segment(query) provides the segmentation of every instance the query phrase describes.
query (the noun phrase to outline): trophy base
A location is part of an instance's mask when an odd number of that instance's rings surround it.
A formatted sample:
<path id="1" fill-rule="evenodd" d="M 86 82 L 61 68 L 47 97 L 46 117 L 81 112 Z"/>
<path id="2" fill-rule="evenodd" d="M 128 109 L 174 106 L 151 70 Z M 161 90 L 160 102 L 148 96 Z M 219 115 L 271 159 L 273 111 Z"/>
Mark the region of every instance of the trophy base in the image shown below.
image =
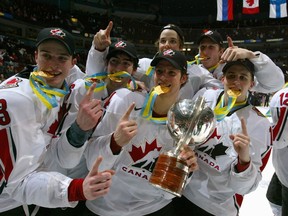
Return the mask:
<path id="1" fill-rule="evenodd" d="M 183 189 L 184 189 L 188 174 L 189 170 L 188 166 L 187 166 L 185 161 L 170 153 L 169 152 L 167 153 L 160 154 L 155 166 L 155 167 L 149 180 L 149 183 L 156 187 L 179 197 L 181 197 Z"/>

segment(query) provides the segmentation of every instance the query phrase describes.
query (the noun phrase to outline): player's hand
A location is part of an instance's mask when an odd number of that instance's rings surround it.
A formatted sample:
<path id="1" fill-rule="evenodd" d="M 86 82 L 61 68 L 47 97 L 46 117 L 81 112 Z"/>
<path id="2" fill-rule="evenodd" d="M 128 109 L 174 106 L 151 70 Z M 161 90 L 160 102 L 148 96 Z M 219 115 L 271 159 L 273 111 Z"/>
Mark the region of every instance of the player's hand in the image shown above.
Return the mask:
<path id="1" fill-rule="evenodd" d="M 93 42 L 95 47 L 98 51 L 104 51 L 107 47 L 111 45 L 111 36 L 110 38 L 111 31 L 113 27 L 113 23 L 111 20 L 105 30 L 101 29 L 95 34 Z"/>
<path id="2" fill-rule="evenodd" d="M 119 121 L 116 129 L 114 133 L 114 139 L 117 144 L 118 145 L 122 147 L 127 144 L 128 144 L 131 139 L 137 134 L 137 124 L 135 120 L 130 120 L 130 115 L 135 106 L 135 103 L 132 103 L 124 114 Z"/>
<path id="3" fill-rule="evenodd" d="M 189 168 L 189 172 L 192 172 L 198 170 L 197 156 L 196 156 L 194 151 L 189 146 L 185 145 L 184 146 L 184 147 L 180 153 L 179 156 L 180 157 L 184 160 L 186 161 L 187 165 Z"/>
<path id="4" fill-rule="evenodd" d="M 247 131 L 246 123 L 244 119 L 245 118 L 241 118 L 242 133 L 234 134 L 230 135 L 230 139 L 233 141 L 233 145 L 235 150 L 238 154 L 240 164 L 245 164 L 250 162 L 250 138 Z"/>
<path id="5" fill-rule="evenodd" d="M 79 105 L 79 110 L 78 112 L 76 121 L 78 125 L 83 131 L 87 131 L 94 128 L 97 124 L 103 113 L 102 107 L 101 105 L 101 101 L 93 98 L 94 90 L 96 86 L 96 83 L 93 83 L 89 89 Z"/>
<path id="6" fill-rule="evenodd" d="M 96 159 L 92 168 L 84 180 L 83 185 L 83 193 L 86 199 L 89 200 L 93 200 L 102 196 L 106 195 L 109 191 L 112 181 L 112 177 L 115 173 L 115 171 L 111 170 L 106 170 L 102 172 L 98 172 L 98 170 L 99 166 L 103 159 L 101 156 Z"/>
<path id="7" fill-rule="evenodd" d="M 234 45 L 232 40 L 229 36 L 227 37 L 228 47 L 224 52 L 221 57 L 221 62 L 235 61 L 239 59 L 245 59 L 245 58 L 249 59 L 254 58 L 256 57 L 254 53 L 248 49 L 240 48 L 239 47 Z"/>

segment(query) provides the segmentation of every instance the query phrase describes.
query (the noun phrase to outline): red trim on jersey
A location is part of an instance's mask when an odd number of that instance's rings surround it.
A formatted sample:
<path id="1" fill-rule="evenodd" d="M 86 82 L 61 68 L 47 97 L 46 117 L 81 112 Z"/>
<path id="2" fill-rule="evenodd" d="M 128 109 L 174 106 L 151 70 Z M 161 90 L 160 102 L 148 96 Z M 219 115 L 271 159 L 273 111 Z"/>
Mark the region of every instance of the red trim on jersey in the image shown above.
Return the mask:
<path id="1" fill-rule="evenodd" d="M 251 162 L 250 160 L 247 164 L 243 164 L 245 165 L 239 163 L 239 159 L 238 157 L 238 162 L 236 166 L 236 169 L 238 173 L 245 171 L 249 166 Z"/>
<path id="2" fill-rule="evenodd" d="M 280 111 L 278 118 L 277 124 L 273 126 L 273 141 L 278 140 L 281 136 L 283 129 L 285 126 L 286 121 L 288 116 L 288 111 L 287 107 L 281 107 L 281 108 L 276 110 Z"/>
<path id="3" fill-rule="evenodd" d="M 266 151 L 261 155 L 262 157 L 262 166 L 260 167 L 260 171 L 262 172 L 266 166 L 270 156 L 271 155 L 272 147 L 270 147 L 272 146 L 268 147 Z M 239 209 L 242 204 L 244 196 L 243 198 L 243 196 L 239 194 L 236 194 L 234 195 L 235 199 L 235 206 Z"/>
<path id="4" fill-rule="evenodd" d="M 110 148 L 112 152 L 114 155 L 119 154 L 122 148 L 122 147 L 117 144 L 114 137 L 114 132 L 111 137 L 110 144 Z"/>
<path id="5" fill-rule="evenodd" d="M 0 155 L 0 162 L 1 160 L 0 167 L 1 170 L 0 175 L 0 182 L 2 183 L 0 186 L 0 195 L 2 191 L 2 190 L 7 183 L 8 181 L 8 179 L 13 169 L 16 155 L 16 150 L 14 145 L 13 140 L 11 136 L 11 133 L 8 132 L 9 129 L 4 129 L 0 130 L 0 138 L 1 136 L 0 144 L 1 148 Z"/>
<path id="6" fill-rule="evenodd" d="M 73 179 L 70 184 L 68 188 L 68 201 L 70 202 L 75 201 L 86 200 L 86 197 L 84 196 L 83 189 L 83 183 L 84 179 Z"/>

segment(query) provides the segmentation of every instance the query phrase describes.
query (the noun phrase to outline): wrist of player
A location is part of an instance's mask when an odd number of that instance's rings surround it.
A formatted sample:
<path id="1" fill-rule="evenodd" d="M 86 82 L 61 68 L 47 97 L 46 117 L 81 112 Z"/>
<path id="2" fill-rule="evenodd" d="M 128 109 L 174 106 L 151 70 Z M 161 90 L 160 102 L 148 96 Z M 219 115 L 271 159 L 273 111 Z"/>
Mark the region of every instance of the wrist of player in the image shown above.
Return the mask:
<path id="1" fill-rule="evenodd" d="M 73 179 L 70 184 L 68 188 L 68 201 L 71 202 L 76 201 L 87 200 L 85 196 L 84 197 L 83 184 L 84 179 Z"/>

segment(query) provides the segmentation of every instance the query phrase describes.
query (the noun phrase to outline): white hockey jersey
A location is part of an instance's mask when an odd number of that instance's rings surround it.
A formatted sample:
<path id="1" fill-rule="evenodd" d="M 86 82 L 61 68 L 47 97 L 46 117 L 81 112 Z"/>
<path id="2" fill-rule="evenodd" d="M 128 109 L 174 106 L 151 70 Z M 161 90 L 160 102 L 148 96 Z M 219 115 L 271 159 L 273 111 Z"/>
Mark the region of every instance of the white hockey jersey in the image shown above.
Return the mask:
<path id="1" fill-rule="evenodd" d="M 205 143 L 195 149 L 198 160 L 199 170 L 194 172 L 189 183 L 184 191 L 184 196 L 199 207 L 212 214 L 218 216 L 236 216 L 238 211 L 238 206 L 235 194 L 243 195 L 255 190 L 261 178 L 261 173 L 260 171 L 267 161 L 270 154 L 271 146 L 270 124 L 268 120 L 264 117 L 253 106 L 248 105 L 231 113 L 221 121 L 216 123 L 216 128 L 212 134 Z M 249 166 L 245 171 L 238 173 L 235 168 L 238 161 L 238 156 L 228 135 L 241 132 L 241 116 L 245 119 L 247 126 L 247 130 L 251 140 L 250 149 L 251 162 Z M 203 95 L 206 100 L 208 106 L 214 109 L 223 90 L 206 90 Z"/>
<path id="2" fill-rule="evenodd" d="M 93 201 L 87 201 L 87 207 L 93 212 L 102 216 L 126 216 L 145 215 L 156 211 L 162 208 L 168 204 L 174 196 L 150 185 L 148 181 L 160 152 L 172 149 L 173 145 L 173 140 L 168 132 L 166 124 L 157 124 L 151 121 L 146 120 L 140 116 L 141 109 L 145 98 L 141 93 L 136 92 L 132 92 L 127 89 L 118 89 L 111 98 L 110 103 L 103 118 L 94 133 L 95 137 L 90 140 L 85 151 L 85 155 L 88 168 L 91 169 L 94 160 L 101 154 L 104 159 L 100 165 L 99 171 L 107 169 L 115 169 L 116 173 L 113 177 L 109 193 L 103 197 Z M 135 107 L 130 115 L 130 119 L 135 119 L 138 126 L 138 133 L 121 151 L 118 155 L 113 155 L 110 146 L 111 135 L 115 131 L 118 121 L 127 110 L 132 102 L 135 102 Z"/>
<path id="3" fill-rule="evenodd" d="M 280 68 L 277 66 L 275 64 L 268 56 L 258 51 L 254 52 L 257 56 L 257 58 L 248 59 L 254 64 L 255 70 L 255 77 L 254 75 L 255 84 L 253 88 L 250 90 L 263 93 L 273 93 L 279 90 L 284 84 L 284 77 L 282 72 Z M 222 70 L 225 64 L 219 64 L 217 68 L 213 71 L 213 76 L 218 79 L 221 79 L 223 74 Z"/>
<path id="4" fill-rule="evenodd" d="M 58 128 L 57 135 L 53 137 L 53 141 L 50 146 L 51 146 L 47 151 L 52 151 L 60 145 L 63 144 L 68 143 L 67 137 L 66 135 L 67 131 L 70 127 L 76 120 L 79 109 L 80 104 L 84 97 L 87 93 L 89 86 L 85 82 L 89 82 L 84 79 L 77 79 L 70 87 L 70 94 L 66 97 L 64 102 L 63 107 L 65 107 L 65 116 L 63 117 L 61 126 Z M 56 171 L 66 175 L 70 177 L 75 178 L 85 177 L 88 173 L 86 166 L 86 162 L 82 159 L 79 164 L 75 167 L 75 160 L 71 162 L 71 166 L 65 168 L 59 165 L 62 164 L 55 160 L 55 156 L 51 153 L 46 156 L 44 162 L 47 169 L 51 171 Z M 103 106 L 105 109 L 105 101 L 108 100 L 108 92 L 106 88 L 102 89 L 104 90 L 98 91 L 93 93 L 93 98 L 101 100 Z M 84 150 L 86 145 L 80 149 Z M 79 150 L 76 152 L 79 153 Z"/>
<path id="5" fill-rule="evenodd" d="M 18 206 L 22 203 L 29 204 L 33 204 L 50 207 L 74 207 L 78 202 L 68 202 L 68 187 L 72 179 L 68 178 L 60 173 L 54 173 L 42 172 L 41 165 L 46 154 L 46 150 L 58 125 L 58 116 L 59 106 L 49 110 L 36 96 L 30 87 L 29 80 L 21 77 L 14 76 L 1 83 L 0 88 L 0 105 L 1 109 L 0 128 L 2 150 L 0 152 L 1 164 L 1 168 L 4 172 L 0 174 L 1 181 L 0 201 L 1 205 L 0 212 L 9 210 Z M 63 167 L 68 163 L 74 155 L 66 155 L 70 146 L 66 144 L 59 147 L 57 156 L 62 157 Z M 11 195 L 10 204 L 8 204 L 7 194 Z M 62 98 L 56 97 L 58 102 L 61 103 Z M 2 205 L 2 200 L 6 205 Z"/>
<path id="6" fill-rule="evenodd" d="M 287 168 L 288 160 L 288 126 L 287 122 L 288 114 L 288 87 L 282 89 L 273 95 L 269 105 L 270 106 L 271 114 L 273 122 L 273 143 L 272 160 L 275 171 L 278 177 L 282 184 L 288 187 L 288 166 Z"/>

